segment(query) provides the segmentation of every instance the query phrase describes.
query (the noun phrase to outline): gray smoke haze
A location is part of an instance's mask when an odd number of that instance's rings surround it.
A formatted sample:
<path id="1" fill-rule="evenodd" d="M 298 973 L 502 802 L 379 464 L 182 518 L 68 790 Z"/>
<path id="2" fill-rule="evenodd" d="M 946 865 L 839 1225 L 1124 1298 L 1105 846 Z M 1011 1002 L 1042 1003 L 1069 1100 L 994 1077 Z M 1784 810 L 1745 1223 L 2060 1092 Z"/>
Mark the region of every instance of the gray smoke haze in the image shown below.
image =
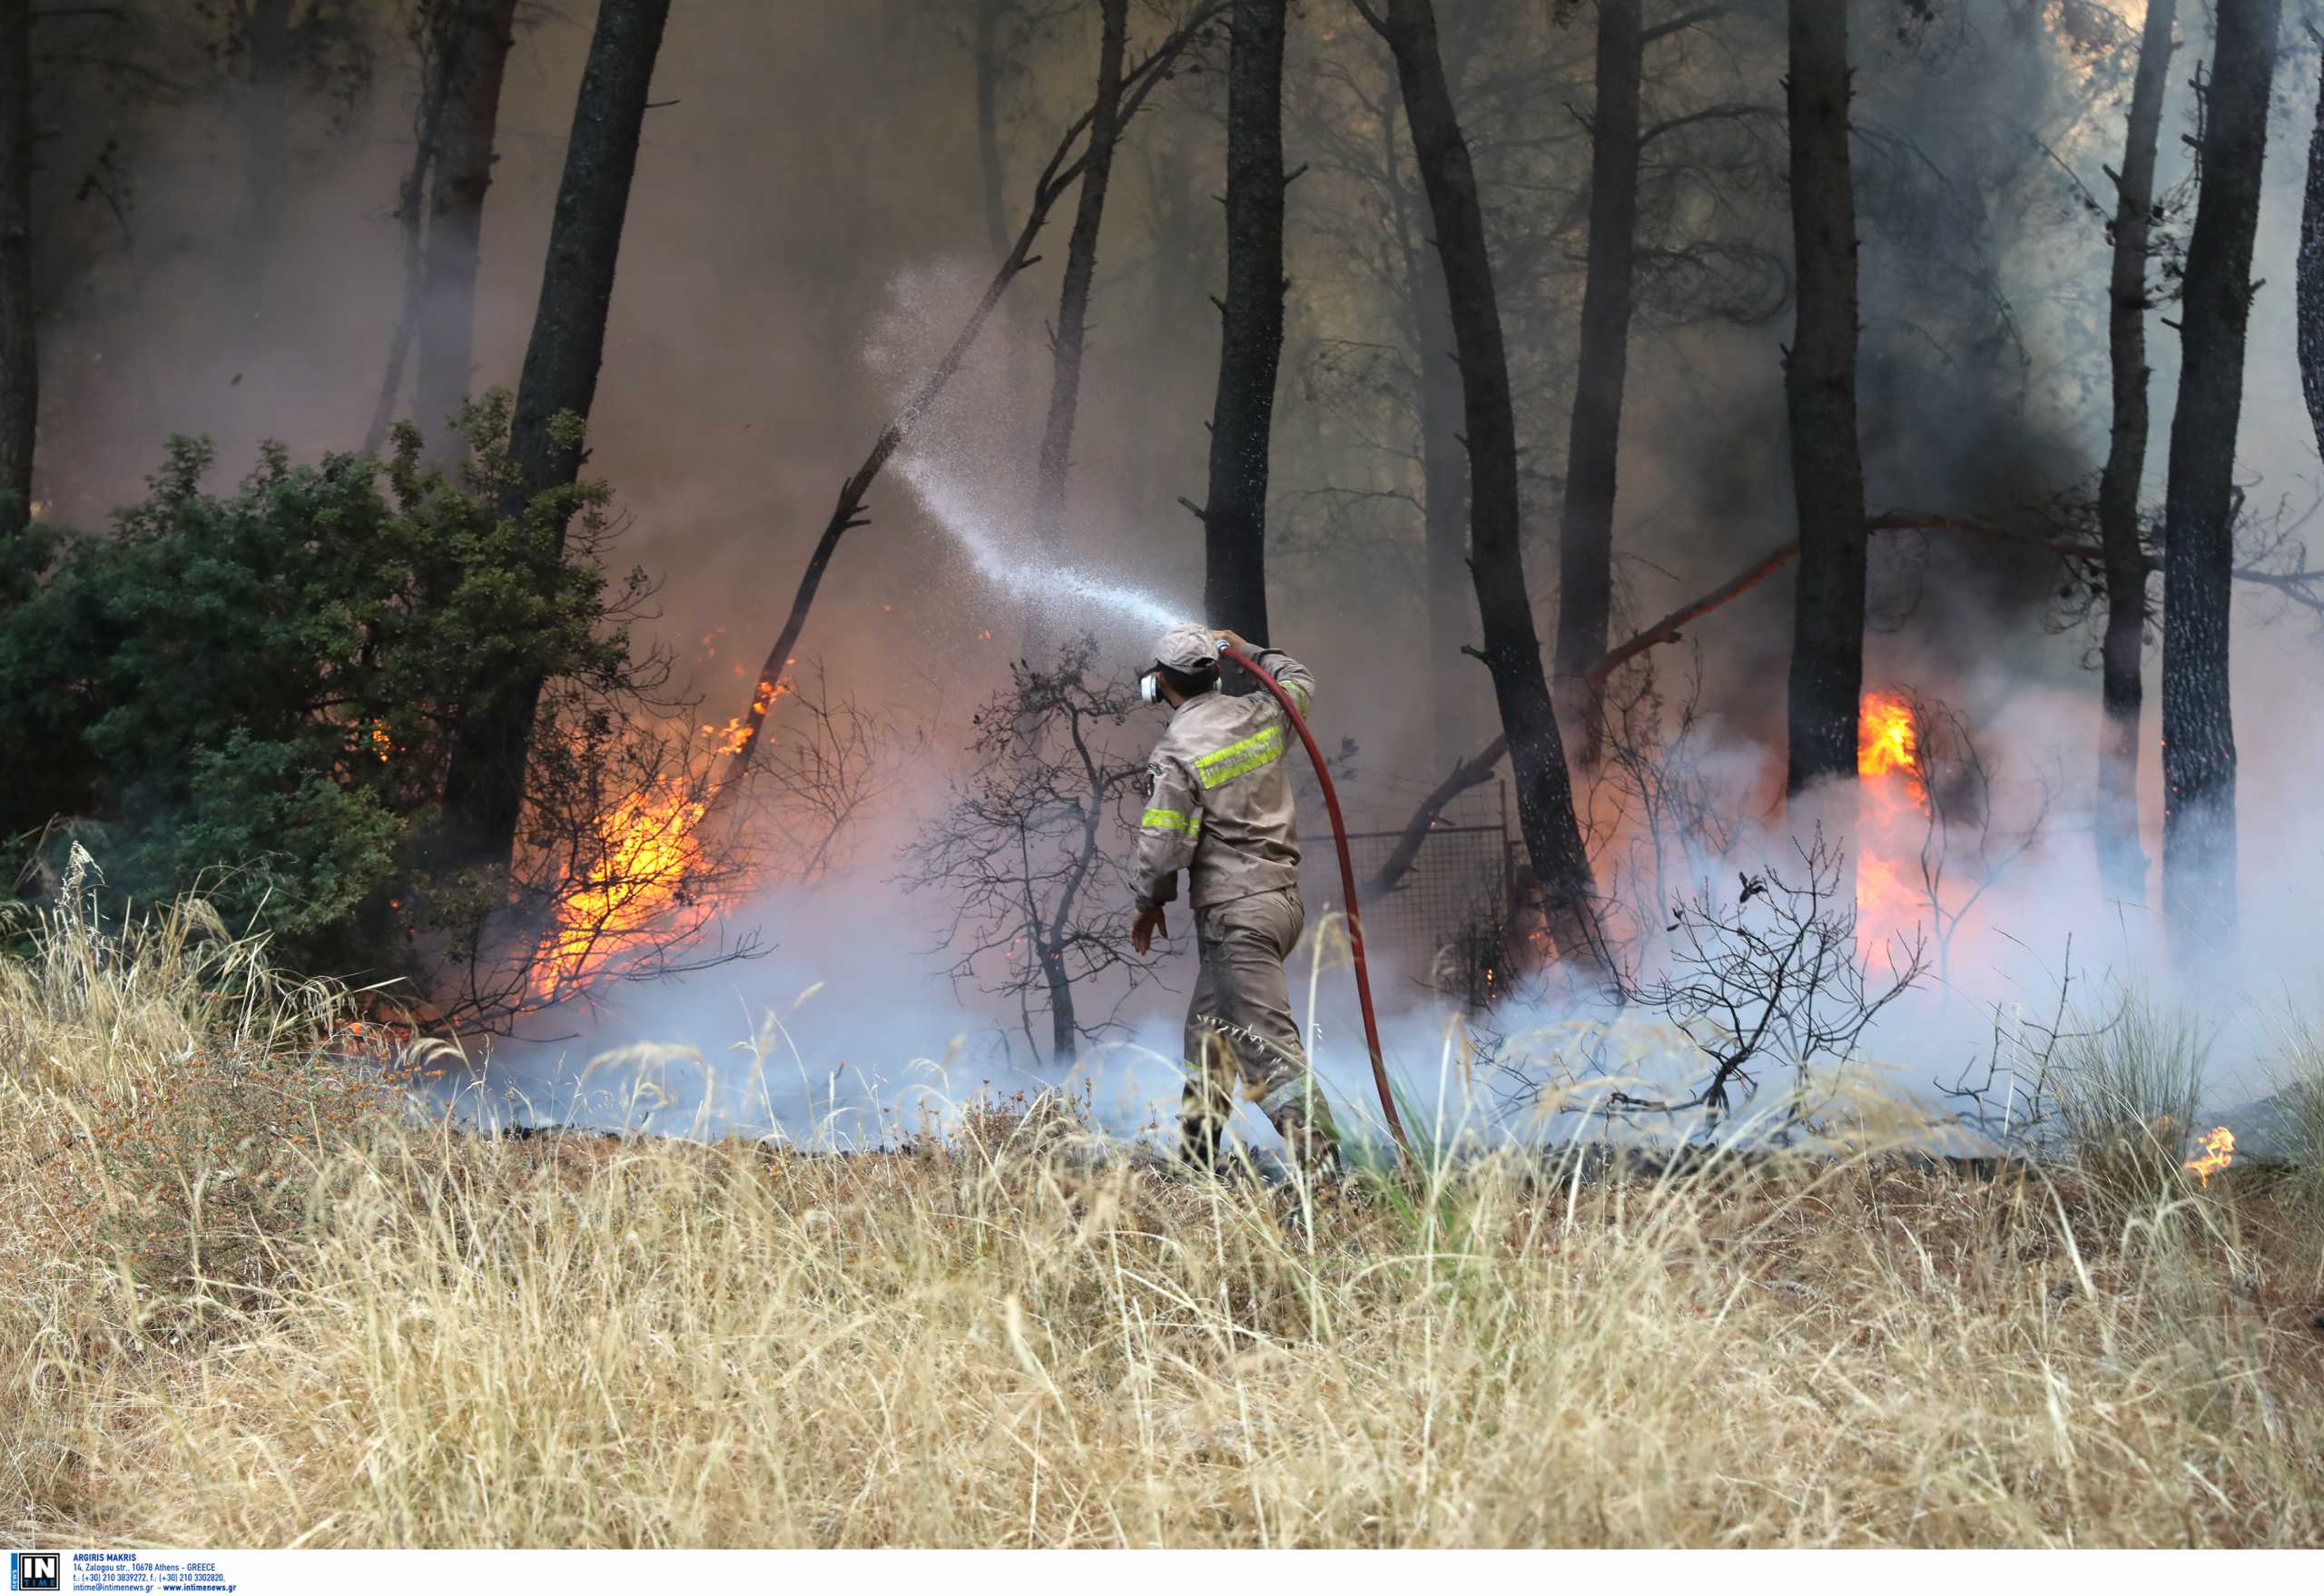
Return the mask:
<path id="1" fill-rule="evenodd" d="M 1200 595 L 1200 527 L 1176 499 L 1201 497 L 1221 278 L 1222 82 L 1204 72 L 1168 85 L 1131 129 L 1108 202 L 1075 457 L 1064 581 L 1020 558 L 1065 219 L 939 409 L 872 491 L 872 523 L 844 541 L 801 644 L 841 692 L 935 716 L 933 744 L 824 887 L 747 906 L 777 953 L 674 987 L 618 990 L 579 1038 L 517 1061 L 519 1083 L 569 1079 L 593 1055 L 642 1040 L 693 1047 L 732 1086 L 730 1046 L 781 1017 L 759 1108 L 792 1127 L 913 1090 L 915 1059 L 942 1064 L 949 1089 L 1031 1081 L 1012 1017 L 941 981 L 928 928 L 936 907 L 891 887 L 893 849 L 944 796 L 973 704 L 1002 683 L 1036 601 L 1128 669 L 1143 637 Z M 694 665 L 712 720 L 737 710 L 836 491 L 989 274 L 962 8 L 896 0 L 810 6 L 680 0 L 662 54 L 625 232 L 587 470 L 612 482 L 629 528 L 618 553 L 662 576 L 660 636 Z M 399 32 L 377 30 L 369 89 L 342 107 L 302 98 L 280 157 L 281 210 L 261 255 L 243 256 L 234 224 L 253 154 L 232 85 L 196 81 L 102 103 L 90 93 L 44 159 L 40 213 L 64 218 L 44 246 L 43 489 L 52 517 L 90 526 L 134 493 L 169 431 L 209 432 L 231 477 L 271 437 L 305 459 L 361 439 L 401 291 L 395 188 L 409 156 L 415 83 Z M 2104 239 L 2063 172 L 2100 192 L 2119 155 L 2128 65 L 2069 50 L 2039 6 L 1964 0 L 1916 35 L 1862 5 L 1858 163 L 1864 283 L 1863 422 L 1871 507 L 2000 516 L 2093 476 L 2105 451 Z M 1318 734 L 1364 749 L 1345 797 L 1358 827 L 1393 828 L 1437 776 L 1433 707 L 1425 702 L 1416 438 L 1390 376 L 1343 381 L 1348 347 L 1385 349 L 1381 373 L 1410 366 L 1411 319 L 1348 241 L 1384 233 L 1362 183 L 1325 160 L 1330 131 L 1374 141 L 1385 56 L 1354 17 L 1319 5 L 1295 21 L 1288 163 L 1317 164 L 1289 191 L 1290 320 L 1275 459 L 1274 637 L 1319 671 Z M 2099 708 L 2088 629 L 2044 630 L 2055 567 L 1952 542 L 1878 539 L 1875 578 L 1889 623 L 1867 642 L 1867 680 L 1941 696 L 1969 717 L 2017 811 L 2050 783 L 2049 826 L 1960 933 L 1950 990 L 1915 999 L 1871 1046 L 1911 1081 L 1955 1073 L 1999 1003 L 2050 1003 L 2068 939 L 2093 987 L 2162 982 L 2157 929 L 2142 912 L 2100 902 L 2085 812 Z M 1643 315 L 1633 342 L 1616 531 L 1631 620 L 1655 617 L 1793 535 L 1780 361 L 1789 312 L 1755 320 Z M 2266 1013 L 2317 996 L 2309 950 L 2324 850 L 2306 821 L 2319 764 L 2312 628 L 2244 590 L 2235 647 L 2246 943 L 2230 982 L 2195 995 L 2222 1024 L 2216 1098 L 2259 1089 Z M 509 65 L 478 302 L 477 387 L 514 385 L 528 327 L 591 8 L 528 8 Z M 1541 6 L 1466 5 L 1484 41 L 1460 90 L 1502 219 L 1575 214 L 1586 182 L 1590 12 L 1558 28 Z M 2292 273 L 2313 67 L 2287 64 L 2270 150 L 2239 470 L 2254 502 L 2311 503 L 2321 479 L 2292 360 Z M 1581 221 L 1553 228 L 1504 283 L 1522 389 L 1532 578 L 1547 633 L 1582 241 Z M 1779 775 L 1788 576 L 1692 627 L 1715 758 L 1742 814 L 1763 815 Z M 1734 118 L 1697 149 L 1726 175 L 1670 188 L 1664 222 L 1689 235 L 1787 253 L 1780 118 Z M 1032 168 L 1087 95 L 1097 28 L 1078 14 L 1039 31 L 1004 87 L 1005 212 L 1019 216 Z M 1735 98 L 1780 108 L 1780 35 L 1743 11 L 1726 47 L 1679 49 L 1647 94 L 1667 114 Z M 1149 990 L 1127 1015 L 1129 1040 L 1094 1061 L 1108 1123 L 1131 1129 L 1174 1098 L 1178 994 Z M 1447 1069 L 1443 1010 L 1392 969 L 1393 1052 L 1423 1095 Z M 1331 973 L 1317 995 L 1326 1079 L 1358 1104 L 1369 1097 L 1349 989 Z M 2164 183 L 2184 175 L 2192 71 L 2210 51 L 2208 18 L 2189 7 L 2162 143 Z M 2179 360 L 2174 334 L 2151 323 L 2155 419 L 2147 491 L 2159 499 Z M 2159 764 L 2150 734 L 2145 785 L 2150 852 L 2159 848 Z M 1512 1035 L 1568 1023 L 1547 1010 L 1502 1017 Z M 129 174 L 77 207 L 66 202 L 87 172 Z M 1471 710 L 1489 732 L 1491 698 L 1480 666 Z M 1192 973 L 1182 939 L 1168 958 L 1180 993 Z"/>

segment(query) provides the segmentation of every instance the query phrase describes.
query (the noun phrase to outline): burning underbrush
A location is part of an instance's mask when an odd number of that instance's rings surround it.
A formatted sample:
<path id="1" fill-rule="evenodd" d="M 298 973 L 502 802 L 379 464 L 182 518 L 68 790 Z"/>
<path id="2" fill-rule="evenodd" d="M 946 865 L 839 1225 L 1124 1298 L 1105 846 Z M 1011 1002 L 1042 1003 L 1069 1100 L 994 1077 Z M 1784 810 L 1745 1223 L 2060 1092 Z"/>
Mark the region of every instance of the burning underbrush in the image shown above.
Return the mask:
<path id="1" fill-rule="evenodd" d="M 2290 1178 L 2240 1160 L 2122 1202 L 2072 1167 L 1970 1179 L 1876 1156 L 1700 1161 L 1685 1176 L 1507 1156 L 1440 1166 L 1315 1207 L 1114 1156 L 1072 1102 L 984 1100 L 953 1128 L 875 1157 L 737 1142 L 465 1136 L 407 1113 L 330 990 L 271 985 L 260 958 L 188 916 L 171 938 L 131 943 L 52 925 L 41 958 L 0 968 L 0 1184 L 16 1223 L 0 1253 L 0 1521 L 18 1538 L 184 1544 L 2309 1544 L 2324 1535 L 2324 1355 L 2316 1218 Z M 205 1116 L 250 1134 L 200 1140 Z"/>

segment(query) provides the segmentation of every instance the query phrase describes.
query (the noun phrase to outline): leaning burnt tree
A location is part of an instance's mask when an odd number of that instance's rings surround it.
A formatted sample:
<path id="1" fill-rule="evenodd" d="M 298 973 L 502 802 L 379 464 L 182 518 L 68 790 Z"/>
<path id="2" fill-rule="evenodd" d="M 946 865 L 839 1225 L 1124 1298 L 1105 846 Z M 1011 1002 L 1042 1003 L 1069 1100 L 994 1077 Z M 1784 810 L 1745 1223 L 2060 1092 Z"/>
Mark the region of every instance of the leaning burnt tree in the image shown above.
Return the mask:
<path id="1" fill-rule="evenodd" d="M 1226 273 L 1218 381 L 1211 431 L 1207 497 L 1197 513 L 1205 530 L 1205 614 L 1208 622 L 1264 642 L 1268 635 L 1265 573 L 1265 532 L 1273 412 L 1284 331 L 1283 241 L 1285 177 L 1281 122 L 1286 0 L 1234 0 L 1230 21 L 1226 203 Z"/>
<path id="2" fill-rule="evenodd" d="M 584 452 L 582 436 L 565 417 L 586 423 L 594 401 L 622 233 L 652 75 L 671 0 L 605 0 L 599 11 L 578 96 L 551 230 L 540 297 L 517 394 L 509 448 L 516 478 L 502 514 L 520 517 L 536 495 L 576 483 Z M 444 797 L 454 856 L 459 862 L 506 863 L 514 847 L 543 682 L 530 678 L 477 682 L 463 706 Z M 562 557 L 565 527 L 545 528 L 544 567 Z"/>
<path id="3" fill-rule="evenodd" d="M 2231 944 L 2237 922 L 2236 754 L 2230 685 L 2230 619 L 2238 495 L 2233 479 L 2269 107 L 2280 20 L 2280 0 L 2218 0 L 2215 55 L 2206 92 L 2197 214 L 2188 246 L 2181 325 L 2182 365 L 2170 444 L 2165 513 L 2162 712 L 2164 803 L 2163 889 L 2173 951 L 2183 962 Z"/>
<path id="4" fill-rule="evenodd" d="M 2318 111 L 2309 149 L 2296 273 L 2296 312 L 2297 352 L 2304 399 L 2320 448 L 2324 450 L 2324 81 L 2320 81 Z M 2310 25 L 2310 35 L 2324 52 L 2324 35 Z"/>
<path id="5" fill-rule="evenodd" d="M 1583 845 L 1568 769 L 1524 576 L 1516 437 L 1506 352 L 1473 171 L 1438 50 L 1435 15 L 1430 0 L 1389 0 L 1384 15 L 1359 0 L 1357 8 L 1385 38 L 1396 61 L 1415 156 L 1434 222 L 1462 381 L 1464 431 L 1470 458 L 1472 567 L 1488 665 L 1512 759 L 1521 825 L 1560 954 L 1603 969 L 1606 961 L 1592 876 Z"/>
<path id="6" fill-rule="evenodd" d="M 434 437 L 459 409 L 470 391 L 477 280 L 479 269 L 482 212 L 494 163 L 498 110 L 513 26 L 516 0 L 437 0 L 438 54 L 446 77 L 435 129 L 434 173 L 429 193 L 427 242 L 420 277 L 418 334 L 417 412 L 423 430 Z M 449 436 L 434 452 L 449 457 L 463 452 L 464 441 Z"/>
<path id="7" fill-rule="evenodd" d="M 22 533 L 30 517 L 38 395 L 37 350 L 32 261 L 31 177 L 33 167 L 32 79 L 30 47 L 31 7 L 28 0 L 0 0 L 0 541 Z"/>
<path id="8" fill-rule="evenodd" d="M 1828 0 L 1789 0 L 1787 103 L 1790 153 L 1790 189 L 1797 286 L 1795 338 L 1785 362 L 1785 385 L 1800 537 L 1788 685 L 1787 795 L 1796 802 L 1818 782 L 1847 782 L 1850 801 L 1834 819 L 1848 832 L 1856 766 L 1868 540 L 1856 413 L 1857 261 L 1848 113 L 1851 94 L 1846 8 Z"/>
<path id="9" fill-rule="evenodd" d="M 1057 201 L 1082 177 L 1089 153 L 1083 141 L 1096 119 L 1094 104 L 1066 129 L 1036 180 L 1029 212 L 986 289 L 952 342 L 900 410 L 888 422 L 854 473 L 843 482 L 831 515 L 807 561 L 783 626 L 765 660 L 729 747 L 727 764 L 708 801 L 711 815 L 727 812 L 752 771 L 765 719 L 789 665 L 824 574 L 845 534 L 868 523 L 863 506 L 872 485 L 901 443 L 935 405 L 1011 283 L 1038 259 L 1032 248 Z M 1168 79 L 1181 57 L 1225 8 L 1227 0 L 1209 0 L 1187 17 L 1154 51 L 1123 74 L 1117 133 L 1128 125 L 1157 84 Z"/>
<path id="10" fill-rule="evenodd" d="M 1042 559 L 1053 562 L 1061 557 L 1067 490 L 1098 239 L 1120 121 L 1128 0 L 1100 0 L 1101 41 L 1098 74 L 1075 219 L 1069 239 L 1056 324 L 1052 335 L 1052 383 L 1039 453 L 1033 515 L 1036 546 Z"/>
<path id="11" fill-rule="evenodd" d="M 2102 651 L 2102 728 L 2099 741 L 2095 824 L 2102 883 L 2109 898 L 2134 903 L 2144 901 L 2147 862 L 2140 839 L 2138 780 L 2142 695 L 2142 669 L 2151 562 L 2142 535 L 2138 501 L 2147 451 L 2150 422 L 2145 323 L 2151 303 L 2148 281 L 2159 132 L 2172 52 L 2176 0 L 2149 0 L 2130 111 L 2122 170 L 2117 178 L 2109 298 L 2109 348 L 2112 396 L 2110 448 L 2098 489 L 2098 516 L 2104 557 L 2107 612 Z"/>
<path id="12" fill-rule="evenodd" d="M 1590 122 L 1591 161 L 1587 264 L 1576 360 L 1560 555 L 1560 603 L 1555 647 L 1555 680 L 1584 764 L 1593 764 L 1601 739 L 1600 693 L 1589 674 L 1607 649 L 1612 595 L 1612 527 L 1620 434 L 1634 288 L 1640 143 L 1640 101 L 1644 47 L 1640 0 L 1600 0 L 1596 44 L 1596 102 Z"/>

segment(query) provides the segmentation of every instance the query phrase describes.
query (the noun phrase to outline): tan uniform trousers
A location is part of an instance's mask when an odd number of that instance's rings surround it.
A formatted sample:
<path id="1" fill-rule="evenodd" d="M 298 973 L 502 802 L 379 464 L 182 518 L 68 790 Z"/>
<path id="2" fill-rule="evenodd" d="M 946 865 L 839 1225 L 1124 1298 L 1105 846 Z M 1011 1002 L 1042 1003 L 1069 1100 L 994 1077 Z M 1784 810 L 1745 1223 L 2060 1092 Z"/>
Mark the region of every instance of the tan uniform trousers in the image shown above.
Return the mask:
<path id="1" fill-rule="evenodd" d="M 1188 1160 L 1215 1168 L 1226 1123 L 1238 1098 L 1256 1102 L 1282 1136 L 1294 1166 L 1310 1177 L 1334 1177 L 1339 1168 L 1339 1137 L 1318 1081 L 1315 1079 L 1290 1007 L 1285 963 L 1304 930 L 1304 910 L 1296 888 L 1281 888 L 1230 900 L 1196 911 L 1199 970 L 1186 1023 L 1185 1044 L 1188 1072 L 1181 1109 L 1182 1150 Z"/>

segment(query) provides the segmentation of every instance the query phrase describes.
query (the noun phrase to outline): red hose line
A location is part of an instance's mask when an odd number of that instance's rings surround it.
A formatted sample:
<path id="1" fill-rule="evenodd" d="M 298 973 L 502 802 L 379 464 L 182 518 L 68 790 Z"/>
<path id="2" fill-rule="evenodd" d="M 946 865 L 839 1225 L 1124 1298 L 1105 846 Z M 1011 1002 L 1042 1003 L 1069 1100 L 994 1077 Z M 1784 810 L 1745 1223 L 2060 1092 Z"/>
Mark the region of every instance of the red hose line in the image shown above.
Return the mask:
<path id="1" fill-rule="evenodd" d="M 1296 704 L 1273 675 L 1239 649 L 1221 642 L 1221 654 L 1249 672 L 1278 703 L 1304 744 L 1318 778 L 1332 827 L 1346 906 L 1359 1001 L 1364 1020 L 1373 1075 L 1386 1120 L 1397 1146 L 1409 1157 L 1412 1150 L 1393 1102 L 1374 1008 L 1361 918 L 1344 818 L 1326 763 Z"/>

